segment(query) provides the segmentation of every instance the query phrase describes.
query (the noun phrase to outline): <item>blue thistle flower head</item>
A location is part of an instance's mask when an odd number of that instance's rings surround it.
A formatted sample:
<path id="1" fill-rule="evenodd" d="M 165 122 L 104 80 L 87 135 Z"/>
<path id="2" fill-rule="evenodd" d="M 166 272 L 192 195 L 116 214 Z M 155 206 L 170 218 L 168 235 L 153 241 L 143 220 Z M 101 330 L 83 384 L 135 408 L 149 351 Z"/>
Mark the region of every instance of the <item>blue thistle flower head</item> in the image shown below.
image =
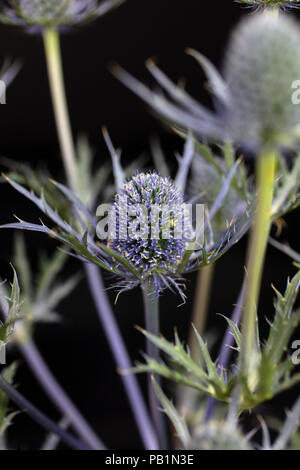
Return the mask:
<path id="1" fill-rule="evenodd" d="M 177 268 L 183 257 L 187 247 L 187 240 L 191 232 L 185 216 L 185 211 L 183 194 L 178 190 L 169 177 L 161 177 L 155 172 L 137 173 L 131 180 L 124 184 L 120 192 L 116 195 L 112 215 L 116 220 L 116 229 L 113 236 L 108 241 L 108 246 L 125 257 L 141 274 L 145 278 L 156 273 L 162 274 L 175 273 Z"/>
<path id="2" fill-rule="evenodd" d="M 0 22 L 17 26 L 22 26 L 28 28 L 33 31 L 51 27 L 70 26 L 85 23 L 103 15 L 126 0 L 5 0 L 1 2 L 0 11 Z"/>

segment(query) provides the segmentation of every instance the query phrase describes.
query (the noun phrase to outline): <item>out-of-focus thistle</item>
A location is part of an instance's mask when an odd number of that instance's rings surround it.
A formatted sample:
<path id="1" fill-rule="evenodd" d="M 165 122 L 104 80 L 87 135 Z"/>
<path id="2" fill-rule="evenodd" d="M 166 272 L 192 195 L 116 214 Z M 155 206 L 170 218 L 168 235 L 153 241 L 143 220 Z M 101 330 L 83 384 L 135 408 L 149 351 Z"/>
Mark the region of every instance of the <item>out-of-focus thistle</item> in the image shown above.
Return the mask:
<path id="1" fill-rule="evenodd" d="M 0 9 L 0 21 L 6 24 L 39 29 L 76 25 L 88 22 L 98 17 L 102 16 L 112 9 L 126 0 L 7 0 L 2 2 Z"/>
<path id="2" fill-rule="evenodd" d="M 235 0 L 236 2 L 246 6 L 247 7 L 258 9 L 275 9 L 279 8 L 283 10 L 289 9 L 298 8 L 300 7 L 300 1 L 298 0 L 287 0 L 289 1 L 283 0 Z"/>
<path id="3" fill-rule="evenodd" d="M 292 20 L 284 16 L 277 17 L 272 14 L 263 15 L 256 15 L 252 18 L 243 22 L 234 33 L 226 56 L 224 72 L 230 95 L 230 103 L 226 115 L 230 121 L 230 127 L 229 131 L 238 142 L 255 144 L 259 147 L 293 142 L 293 138 L 299 137 L 300 107 L 292 103 L 292 84 L 298 78 L 300 62 L 300 35 L 299 26 Z"/>
<path id="4" fill-rule="evenodd" d="M 190 449 L 197 450 L 252 450 L 246 438 L 236 426 L 224 421 L 210 421 L 209 423 L 201 424 L 195 429 Z"/>
<path id="5" fill-rule="evenodd" d="M 282 15 L 278 16 L 269 11 L 263 14 L 259 13 L 242 21 L 234 32 L 226 52 L 223 70 L 224 79 L 206 57 L 193 50 L 188 51 L 203 67 L 208 76 L 211 89 L 217 99 L 217 110 L 215 114 L 198 103 L 180 87 L 172 83 L 152 61 L 148 61 L 147 66 L 154 77 L 166 92 L 168 96 L 152 91 L 121 69 L 114 69 L 117 76 L 130 88 L 149 104 L 157 112 L 168 120 L 183 128 L 193 130 L 198 136 L 220 141 L 230 139 L 237 144 L 241 144 L 258 151 L 267 145 L 276 146 L 293 146 L 299 137 L 300 107 L 292 103 L 293 83 L 299 78 L 300 60 L 300 30 L 296 22 Z"/>

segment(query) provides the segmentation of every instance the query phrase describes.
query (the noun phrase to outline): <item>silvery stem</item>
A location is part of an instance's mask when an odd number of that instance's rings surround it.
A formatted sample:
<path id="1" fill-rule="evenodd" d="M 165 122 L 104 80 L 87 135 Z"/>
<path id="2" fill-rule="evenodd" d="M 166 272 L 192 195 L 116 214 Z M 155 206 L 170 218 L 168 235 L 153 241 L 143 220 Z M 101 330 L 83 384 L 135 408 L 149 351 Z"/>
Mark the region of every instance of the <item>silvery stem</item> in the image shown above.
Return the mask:
<path id="1" fill-rule="evenodd" d="M 107 297 L 104 284 L 98 268 L 94 264 L 86 263 L 85 267 L 87 278 L 91 292 L 93 298 L 97 309 L 98 315 L 104 330 L 117 366 L 119 370 L 125 371 L 129 370 L 132 366 L 129 356 Z M 155 433 L 138 384 L 135 376 L 131 374 L 127 374 L 121 376 L 125 390 L 126 390 L 128 399 L 144 444 L 148 450 L 157 450 L 159 447 Z"/>
<path id="2" fill-rule="evenodd" d="M 153 292 L 152 282 L 149 280 L 144 283 L 142 287 L 143 298 L 144 302 L 145 327 L 148 332 L 156 336 L 159 336 L 159 301 Z M 160 444 L 162 449 L 167 449 L 167 435 L 165 419 L 161 411 L 159 402 L 154 390 L 150 374 L 148 380 L 149 399 L 151 411 L 156 430 L 159 436 Z M 154 345 L 147 337 L 146 342 L 146 351 L 148 356 L 157 361 L 159 361 L 159 351 L 156 345 Z M 160 385 L 160 378 L 156 375 L 155 378 L 156 382 Z"/>
<path id="3" fill-rule="evenodd" d="M 62 413 L 69 418 L 71 424 L 83 441 L 87 443 L 92 449 L 99 450 L 104 450 L 106 447 L 94 432 L 78 410 L 57 381 L 51 372 L 40 354 L 33 341 L 29 339 L 23 342 L 19 342 L 20 349 L 28 365 L 45 392 Z"/>

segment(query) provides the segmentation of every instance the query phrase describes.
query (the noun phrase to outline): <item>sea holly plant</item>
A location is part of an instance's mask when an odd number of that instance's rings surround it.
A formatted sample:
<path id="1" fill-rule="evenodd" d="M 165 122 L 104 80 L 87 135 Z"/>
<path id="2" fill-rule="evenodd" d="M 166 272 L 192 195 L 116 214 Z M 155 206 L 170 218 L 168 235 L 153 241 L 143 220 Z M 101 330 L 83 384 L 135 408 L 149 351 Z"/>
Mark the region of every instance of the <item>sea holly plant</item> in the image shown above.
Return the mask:
<path id="1" fill-rule="evenodd" d="M 237 213 L 239 218 L 234 223 L 228 226 L 222 235 L 218 234 L 219 240 L 210 244 L 204 250 L 205 255 L 201 255 L 200 250 L 192 251 L 188 249 L 184 250 L 184 240 L 155 240 L 156 250 L 148 262 L 144 245 L 148 243 L 148 251 L 155 249 L 149 245 L 153 241 L 127 241 L 127 252 L 123 246 L 119 249 L 118 242 L 109 238 L 106 244 L 95 241 L 93 237 L 97 229 L 96 221 L 93 216 L 79 199 L 67 188 L 59 183 L 54 183 L 70 203 L 70 212 L 67 223 L 60 215 L 57 210 L 52 209 L 47 202 L 43 193 L 38 197 L 24 187 L 9 178 L 5 177 L 8 182 L 22 194 L 32 200 L 56 226 L 50 229 L 44 224 L 33 224 L 20 221 L 4 226 L 8 228 L 19 228 L 23 230 L 35 230 L 43 232 L 64 243 L 68 248 L 72 248 L 81 259 L 85 259 L 98 265 L 118 278 L 118 289 L 126 290 L 140 284 L 143 290 L 149 329 L 154 328 L 153 321 L 153 316 L 157 309 L 157 296 L 161 289 L 168 287 L 172 289 L 178 289 L 184 300 L 184 296 L 176 280 L 180 276 L 215 260 L 230 248 L 244 233 L 247 229 L 251 220 L 248 211 Z M 131 197 L 133 204 L 135 196 L 140 200 L 141 195 L 147 202 L 179 202 L 183 205 L 182 195 L 169 179 L 160 177 L 155 172 L 146 174 L 139 174 L 124 184 L 124 193 Z M 229 188 L 229 183 L 235 173 L 237 166 L 236 164 L 224 180 L 214 209 L 208 216 L 208 221 L 216 213 L 225 197 Z M 19 253 L 17 257 L 18 265 L 26 286 L 28 268 L 24 262 L 24 256 L 20 251 L 22 247 L 18 246 Z M 177 184 L 184 183 L 182 166 L 180 166 L 177 177 Z M 162 250 L 164 244 L 169 244 L 169 253 L 164 262 Z M 180 165 L 184 165 L 189 155 L 186 150 Z M 80 221 L 81 230 L 77 232 L 76 221 Z M 170 266 L 170 260 L 174 259 L 174 264 Z M 130 218 L 127 224 L 133 223 Z M 31 290 L 29 285 L 25 291 Z M 190 147 L 190 141 L 186 147 Z M 127 253 L 127 257 L 121 254 Z M 64 203 L 63 208 L 68 206 Z M 185 252 L 189 254 L 188 258 Z"/>
<path id="2" fill-rule="evenodd" d="M 43 3 L 17 2 L 7 2 L 2 5 L 3 9 L 1 19 L 3 23 L 18 25 L 28 31 L 40 32 L 43 38 L 52 99 L 63 163 L 65 168 L 67 181 L 72 189 L 87 202 L 85 198 L 92 188 L 95 181 L 94 177 L 86 178 L 84 188 L 82 188 L 83 179 L 81 175 L 82 170 L 92 170 L 87 164 L 88 160 L 88 154 L 79 161 L 73 139 L 65 91 L 59 32 L 67 27 L 81 24 L 101 16 L 109 10 L 122 2 L 108 0 L 101 2 L 90 0 L 83 1 L 69 0 L 61 2 L 48 1 Z M 104 329 L 116 363 L 119 369 L 126 369 L 130 366 L 131 362 L 107 297 L 100 272 L 94 266 L 85 268 L 89 285 L 99 317 Z M 27 358 L 39 380 L 43 375 L 42 385 L 54 402 L 58 404 L 63 413 L 67 410 L 68 416 L 81 436 L 87 436 L 89 445 L 95 449 L 103 448 L 103 443 L 98 439 L 56 381 L 37 350 L 32 343 L 28 351 Z M 127 396 L 144 444 L 146 448 L 156 449 L 158 445 L 142 395 L 137 382 L 134 377 L 122 378 Z M 23 397 L 17 397 L 17 403 L 24 403 Z M 94 191 L 91 198 L 95 198 Z"/>
<path id="3" fill-rule="evenodd" d="M 215 217 L 225 201 L 231 182 L 237 171 L 240 162 L 235 163 L 227 174 L 223 175 L 219 193 L 205 220 L 199 219 L 200 226 L 194 228 L 191 219 L 186 218 L 183 194 L 180 190 L 185 190 L 187 174 L 195 152 L 191 137 L 186 142 L 183 156 L 179 160 L 179 168 L 174 183 L 167 177 L 161 177 L 156 173 L 140 173 L 123 183 L 124 174 L 119 161 L 113 161 L 116 156 L 112 151 L 113 163 L 116 185 L 120 190 L 111 209 L 110 218 L 117 217 L 111 227 L 117 227 L 117 234 L 109 230 L 104 240 L 95 238 L 96 233 L 101 238 L 102 233 L 93 215 L 71 190 L 59 183 L 53 182 L 70 204 L 69 214 L 61 213 L 49 205 L 43 192 L 39 197 L 5 175 L 6 180 L 17 190 L 36 204 L 56 226 L 51 228 L 43 224 L 34 224 L 21 221 L 6 225 L 1 228 L 18 228 L 22 230 L 34 230 L 45 233 L 63 243 L 74 251 L 79 258 L 93 263 L 114 275 L 116 280 L 115 287 L 119 293 L 139 285 L 142 289 L 145 305 L 146 323 L 151 331 L 158 333 L 159 324 L 158 311 L 158 294 L 166 288 L 178 292 L 185 302 L 182 276 L 214 262 L 242 237 L 248 229 L 251 219 L 247 204 L 241 207 L 237 205 L 235 214 L 224 226 L 222 232 L 213 233 L 212 225 Z M 125 230 L 129 232 L 139 226 L 147 233 L 135 233 L 124 240 L 121 236 L 121 223 L 125 216 Z M 191 240 L 191 236 L 201 235 L 201 230 L 205 231 L 202 245 L 195 241 Z M 157 218 L 158 226 L 156 234 L 151 233 L 157 228 L 153 225 L 153 217 Z M 176 224 L 182 231 L 180 236 L 176 235 Z M 126 202 L 126 210 L 124 214 L 122 203 L 125 196 Z M 171 229 L 171 233 L 167 232 L 167 236 L 163 235 L 164 229 Z M 153 406 L 153 413 L 157 414 L 157 406 Z M 138 211 L 132 213 L 132 208 Z"/>
<path id="4" fill-rule="evenodd" d="M 91 204 L 95 200 L 96 192 L 90 193 L 94 185 L 95 180 L 94 176 L 82 178 L 82 171 L 91 170 L 86 153 L 81 160 L 77 155 L 72 133 L 66 98 L 60 42 L 60 32 L 68 28 L 82 24 L 97 18 L 123 2 L 112 0 L 97 1 L 91 0 L 68 0 L 60 2 L 48 1 L 42 2 L 10 1 L 0 6 L 3 7 L 1 19 L 4 23 L 22 27 L 29 32 L 41 33 L 43 39 L 51 93 L 56 124 L 63 162 L 69 187 L 87 204 L 86 196 L 92 196 Z M 101 273 L 96 266 L 88 265 L 85 269 L 89 286 L 97 311 L 101 323 L 104 329 L 118 369 L 127 369 L 131 364 L 129 356 L 105 291 Z M 121 377 L 141 437 L 146 448 L 155 449 L 159 446 L 138 384 L 134 377 Z M 73 418 L 74 406 L 61 390 L 35 348 L 31 348 L 29 359 L 31 365 L 38 363 L 41 367 L 34 369 L 39 378 L 42 370 L 47 370 L 47 380 L 42 383 L 46 391 L 51 390 L 50 395 L 56 403 L 59 398 L 60 407 L 64 412 L 67 407 L 69 411 L 69 417 Z M 104 448 L 75 409 L 76 425 L 79 434 L 86 430 L 89 437 L 89 444 L 94 448 Z M 99 181 L 95 184 L 99 190 Z M 50 381 L 52 387 L 48 387 Z"/>
<path id="5" fill-rule="evenodd" d="M 80 257 L 94 263 L 119 278 L 125 290 L 133 288 L 149 278 L 153 279 L 155 295 L 165 288 L 177 289 L 184 300 L 184 295 L 176 284 L 176 277 L 192 272 L 216 260 L 241 238 L 248 229 L 251 219 L 247 206 L 240 210 L 238 206 L 235 219 L 227 220 L 228 224 L 217 238 L 213 235 L 211 225 L 216 214 L 226 198 L 230 183 L 238 166 L 238 161 L 224 179 L 214 206 L 204 219 L 199 221 L 200 226 L 196 227 L 190 218 L 185 217 L 185 206 L 182 193 L 168 177 L 160 177 L 156 172 L 138 173 L 122 185 L 113 205 L 108 219 L 103 221 L 109 226 L 108 233 L 102 233 L 103 223 L 97 224 L 96 218 L 69 188 L 57 182 L 52 182 L 61 192 L 70 205 L 67 218 L 48 203 L 42 190 L 38 196 L 4 174 L 5 181 L 35 204 L 54 224 L 49 227 L 45 222 L 37 224 L 21 220 L 0 226 L 3 228 L 15 228 L 45 233 L 63 243 Z M 169 238 L 163 238 L 163 231 L 167 222 L 172 226 L 177 224 L 182 231 L 180 239 L 174 231 Z M 194 238 L 197 230 L 207 229 L 211 239 L 203 239 L 202 246 Z M 155 209 L 159 207 L 157 225 L 159 231 L 151 239 L 150 234 L 151 229 L 155 230 L 156 226 L 153 222 L 155 211 L 150 212 L 151 206 Z M 124 240 L 121 231 L 123 226 L 134 235 Z M 146 220 L 142 219 L 143 215 L 135 205 L 139 205 L 147 209 Z M 123 196 L 127 201 L 126 212 L 122 212 Z M 135 229 L 140 225 L 148 233 L 141 233 Z M 164 206 L 166 204 L 166 216 L 164 221 Z M 81 223 L 78 227 L 76 219 Z M 173 216 L 169 219 L 170 211 Z M 125 216 L 125 222 L 121 219 Z"/>

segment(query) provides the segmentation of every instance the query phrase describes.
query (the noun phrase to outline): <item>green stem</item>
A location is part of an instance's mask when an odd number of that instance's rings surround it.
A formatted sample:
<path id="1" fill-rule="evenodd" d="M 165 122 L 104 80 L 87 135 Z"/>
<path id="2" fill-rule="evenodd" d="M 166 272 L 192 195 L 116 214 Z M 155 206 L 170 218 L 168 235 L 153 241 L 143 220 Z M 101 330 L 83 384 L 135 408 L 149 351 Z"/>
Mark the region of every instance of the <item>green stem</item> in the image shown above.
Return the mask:
<path id="1" fill-rule="evenodd" d="M 255 354 L 255 336 L 257 313 L 257 307 L 259 296 L 263 269 L 271 222 L 271 215 L 274 186 L 276 167 L 276 153 L 272 150 L 266 150 L 258 157 L 256 170 L 257 180 L 257 187 L 258 197 L 256 214 L 250 238 L 247 266 L 247 285 L 245 297 L 245 303 L 242 328 L 243 338 L 241 352 L 241 370 L 244 377 L 249 377 L 251 370 L 252 359 Z"/>
<path id="2" fill-rule="evenodd" d="M 56 28 L 50 28 L 43 31 L 43 37 L 50 85 L 57 128 L 62 155 L 65 169 L 69 185 L 75 192 L 77 188 L 77 182 L 75 152 L 66 98 L 61 53 L 59 33 Z"/>
<path id="3" fill-rule="evenodd" d="M 202 268 L 198 273 L 196 287 L 195 298 L 192 318 L 192 322 L 201 336 L 203 335 L 206 326 L 209 303 L 211 290 L 214 271 L 214 264 L 210 264 Z M 192 357 L 197 358 L 199 349 L 199 344 L 195 335 L 193 328 L 191 328 L 189 335 L 189 340 L 188 342 Z"/>
<path id="4" fill-rule="evenodd" d="M 271 14 L 275 16 L 276 17 L 278 17 L 279 16 L 280 8 L 279 6 L 273 6 L 264 10 L 264 14 L 268 14 L 269 15 Z"/>
<path id="5" fill-rule="evenodd" d="M 154 292 L 153 282 L 150 280 L 146 280 L 142 286 L 142 290 L 144 303 L 145 327 L 148 332 L 156 336 L 159 336 L 159 301 Z M 150 408 L 155 428 L 159 437 L 161 448 L 167 449 L 167 437 L 166 426 L 163 414 L 160 410 L 160 405 L 155 393 L 150 374 L 148 377 L 148 389 Z M 147 338 L 146 341 L 146 351 L 148 356 L 157 361 L 159 361 L 159 348 Z M 155 379 L 160 386 L 160 378 L 155 375 Z"/>

